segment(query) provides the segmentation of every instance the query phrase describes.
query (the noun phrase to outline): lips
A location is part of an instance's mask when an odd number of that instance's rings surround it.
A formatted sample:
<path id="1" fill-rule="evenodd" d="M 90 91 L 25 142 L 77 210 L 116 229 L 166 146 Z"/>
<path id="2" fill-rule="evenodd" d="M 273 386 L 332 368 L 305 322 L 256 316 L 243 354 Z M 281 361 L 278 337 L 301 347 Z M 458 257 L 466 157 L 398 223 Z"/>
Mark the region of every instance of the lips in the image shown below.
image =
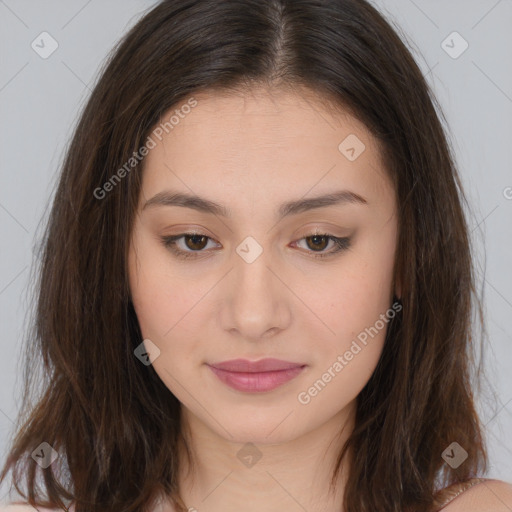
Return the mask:
<path id="1" fill-rule="evenodd" d="M 262 360 L 253 362 L 243 359 L 239 359 L 217 363 L 207 365 L 216 376 L 226 385 L 235 390 L 245 392 L 267 392 L 277 388 L 296 377 L 305 369 L 306 365 L 299 363 L 267 358 Z"/>
<path id="2" fill-rule="evenodd" d="M 268 358 L 253 362 L 243 359 L 238 359 L 226 361 L 225 362 L 213 363 L 209 365 L 220 370 L 234 372 L 255 373 L 277 371 L 288 370 L 299 367 L 306 366 L 302 363 L 297 363 L 271 358 Z"/>

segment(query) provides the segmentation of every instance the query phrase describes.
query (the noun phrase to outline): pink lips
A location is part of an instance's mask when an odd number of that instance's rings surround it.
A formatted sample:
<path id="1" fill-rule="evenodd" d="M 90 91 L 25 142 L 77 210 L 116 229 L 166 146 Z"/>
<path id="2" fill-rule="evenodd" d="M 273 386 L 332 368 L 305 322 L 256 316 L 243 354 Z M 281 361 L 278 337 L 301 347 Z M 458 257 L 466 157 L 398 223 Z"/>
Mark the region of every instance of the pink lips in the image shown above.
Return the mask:
<path id="1" fill-rule="evenodd" d="M 301 372 L 307 365 L 274 359 L 269 358 L 254 362 L 242 359 L 239 359 L 217 363 L 209 364 L 209 368 L 215 373 L 220 380 L 232 388 L 240 391 L 251 392 L 260 392 L 269 391 L 278 387 L 292 379 Z"/>

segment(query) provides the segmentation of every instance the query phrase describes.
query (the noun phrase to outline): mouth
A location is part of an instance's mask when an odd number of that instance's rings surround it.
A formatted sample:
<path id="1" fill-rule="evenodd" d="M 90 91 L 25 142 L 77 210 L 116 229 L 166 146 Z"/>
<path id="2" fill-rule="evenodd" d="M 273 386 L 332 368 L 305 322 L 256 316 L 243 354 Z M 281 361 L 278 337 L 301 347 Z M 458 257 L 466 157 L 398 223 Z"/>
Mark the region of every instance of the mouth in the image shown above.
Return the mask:
<path id="1" fill-rule="evenodd" d="M 308 366 L 302 363 L 297 363 L 275 359 L 265 359 L 253 362 L 242 359 L 233 360 L 218 363 L 206 364 L 212 371 L 223 383 L 236 390 L 246 392 L 265 392 L 273 390 L 291 380 L 300 374 Z"/>

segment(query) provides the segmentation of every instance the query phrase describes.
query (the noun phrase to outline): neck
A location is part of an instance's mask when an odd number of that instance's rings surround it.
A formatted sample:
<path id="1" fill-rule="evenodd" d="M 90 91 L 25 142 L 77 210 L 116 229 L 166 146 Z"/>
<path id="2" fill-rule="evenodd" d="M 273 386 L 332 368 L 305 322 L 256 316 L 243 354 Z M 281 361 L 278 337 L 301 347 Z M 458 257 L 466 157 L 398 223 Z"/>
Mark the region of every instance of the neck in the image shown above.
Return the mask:
<path id="1" fill-rule="evenodd" d="M 315 430 L 296 438 L 273 444 L 242 442 L 235 442 L 220 436 L 183 407 L 182 430 L 184 439 L 190 451 L 190 460 L 182 445 L 180 449 L 180 474 L 179 479 L 180 495 L 189 510 L 220 512 L 245 510 L 275 512 L 286 510 L 307 510 L 311 512 L 339 512 L 342 508 L 344 489 L 348 473 L 349 452 L 342 462 L 334 491 L 329 487 L 338 456 L 354 425 L 355 401 Z"/>

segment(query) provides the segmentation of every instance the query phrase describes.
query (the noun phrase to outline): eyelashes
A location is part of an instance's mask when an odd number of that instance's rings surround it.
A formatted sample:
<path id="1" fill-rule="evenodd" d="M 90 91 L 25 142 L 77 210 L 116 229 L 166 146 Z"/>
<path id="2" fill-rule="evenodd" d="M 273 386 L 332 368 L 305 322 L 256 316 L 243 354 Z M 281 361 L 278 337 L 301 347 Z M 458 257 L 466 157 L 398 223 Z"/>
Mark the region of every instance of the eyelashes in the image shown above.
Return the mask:
<path id="1" fill-rule="evenodd" d="M 177 257 L 181 259 L 195 259 L 204 257 L 203 254 L 209 252 L 202 249 L 208 245 L 206 242 L 214 239 L 200 233 L 182 233 L 174 236 L 164 236 L 160 237 L 163 245 Z M 348 237 L 338 237 L 325 233 L 313 233 L 298 240 L 299 242 L 303 240 L 310 241 L 313 245 L 322 251 L 310 250 L 305 249 L 314 258 L 320 259 L 325 258 L 329 258 L 341 252 L 348 250 L 351 246 L 351 239 Z M 186 246 L 189 250 L 178 247 L 178 243 L 182 238 L 185 242 Z M 331 250 L 325 253 L 323 245 L 327 245 L 332 242 Z M 192 247 L 199 246 L 191 249 L 187 244 L 188 241 Z M 325 244 L 321 243 L 324 239 L 328 242 Z"/>

